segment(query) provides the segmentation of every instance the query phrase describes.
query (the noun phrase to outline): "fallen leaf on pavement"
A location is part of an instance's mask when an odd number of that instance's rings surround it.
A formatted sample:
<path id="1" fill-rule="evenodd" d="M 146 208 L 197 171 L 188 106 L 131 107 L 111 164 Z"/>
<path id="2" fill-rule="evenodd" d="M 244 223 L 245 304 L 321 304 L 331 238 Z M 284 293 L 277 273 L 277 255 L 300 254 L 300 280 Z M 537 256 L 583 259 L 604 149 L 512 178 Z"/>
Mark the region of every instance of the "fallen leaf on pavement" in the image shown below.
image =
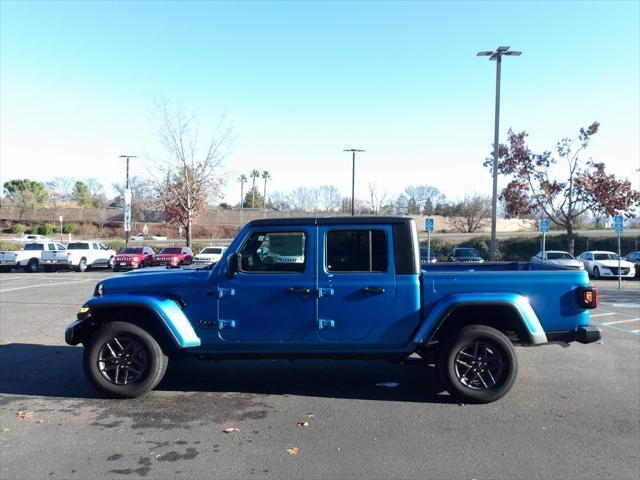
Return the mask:
<path id="1" fill-rule="evenodd" d="M 223 430 L 224 433 L 230 433 L 239 432 L 240 430 L 238 428 L 230 427 Z"/>
<path id="2" fill-rule="evenodd" d="M 287 451 L 288 454 L 294 456 L 298 455 L 300 450 L 299 449 L 298 447 L 290 447 L 292 448 L 288 448 Z"/>
<path id="3" fill-rule="evenodd" d="M 31 419 L 33 416 L 33 412 L 25 411 L 20 411 L 15 415 L 19 418 L 24 419 Z"/>
<path id="4" fill-rule="evenodd" d="M 296 425 L 298 426 L 296 427 L 306 427 L 310 424 L 308 422 L 304 421 L 298 421 Z"/>

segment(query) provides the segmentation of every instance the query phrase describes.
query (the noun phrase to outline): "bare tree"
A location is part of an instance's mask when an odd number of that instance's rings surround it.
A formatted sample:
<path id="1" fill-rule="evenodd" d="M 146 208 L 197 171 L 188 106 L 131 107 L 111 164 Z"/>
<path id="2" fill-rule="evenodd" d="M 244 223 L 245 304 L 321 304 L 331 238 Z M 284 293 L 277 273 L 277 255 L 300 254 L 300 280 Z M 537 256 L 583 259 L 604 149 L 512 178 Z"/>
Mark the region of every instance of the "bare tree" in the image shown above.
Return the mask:
<path id="1" fill-rule="evenodd" d="M 145 221 L 145 211 L 153 208 L 155 203 L 154 192 L 154 183 L 136 176 L 130 178 L 129 184 L 132 194 L 131 204 L 132 212 L 132 218 L 137 221 Z M 124 197 L 125 183 L 113 183 L 112 187 L 119 195 L 113 200 L 119 207 L 124 208 Z"/>
<path id="2" fill-rule="evenodd" d="M 48 189 L 49 194 L 56 194 L 60 201 L 67 201 L 71 199 L 76 181 L 77 179 L 72 177 L 58 176 L 46 183 L 47 191 Z"/>
<path id="3" fill-rule="evenodd" d="M 377 215 L 387 206 L 388 200 L 388 193 L 386 188 L 380 186 L 375 182 L 368 182 L 369 198 L 369 206 L 372 213 Z"/>
<path id="4" fill-rule="evenodd" d="M 158 202 L 165 212 L 165 217 L 168 222 L 182 227 L 187 245 L 191 246 L 193 224 L 208 202 L 220 196 L 224 175 L 220 170 L 221 164 L 229 152 L 233 142 L 231 129 L 222 117 L 210 139 L 203 150 L 199 152 L 197 131 L 193 125 L 194 119 L 185 115 L 181 110 L 170 111 L 167 102 L 159 102 L 157 106 L 157 112 L 160 123 L 158 133 L 159 139 L 167 154 L 165 158 L 156 162 L 155 171 L 154 187 L 157 193 Z"/>
<path id="5" fill-rule="evenodd" d="M 490 198 L 475 194 L 471 196 L 465 196 L 465 198 L 454 206 L 455 215 L 449 218 L 450 224 L 458 231 L 465 233 L 473 233 L 477 231 L 487 224 L 491 210 L 491 202 Z"/>
<path id="6" fill-rule="evenodd" d="M 267 205 L 271 208 L 275 210 L 283 212 L 286 211 L 290 211 L 291 209 L 288 196 L 281 192 L 276 191 L 270 194 L 269 201 Z"/>
<path id="7" fill-rule="evenodd" d="M 333 185 L 322 185 L 318 188 L 319 206 L 320 210 L 326 212 L 331 212 L 335 211 L 340 208 L 341 196 L 337 188 Z"/>

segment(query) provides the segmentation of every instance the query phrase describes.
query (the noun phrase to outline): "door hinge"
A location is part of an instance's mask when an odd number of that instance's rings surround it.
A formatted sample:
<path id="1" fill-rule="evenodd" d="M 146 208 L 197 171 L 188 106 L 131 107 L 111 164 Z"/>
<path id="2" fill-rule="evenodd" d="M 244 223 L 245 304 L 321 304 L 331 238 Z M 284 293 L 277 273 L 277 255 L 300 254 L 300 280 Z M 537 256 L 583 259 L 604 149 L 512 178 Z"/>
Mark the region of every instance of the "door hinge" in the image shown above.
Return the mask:
<path id="1" fill-rule="evenodd" d="M 219 331 L 220 330 L 227 328 L 235 328 L 236 324 L 235 320 L 230 320 L 220 319 L 218 322 Z"/>
<path id="2" fill-rule="evenodd" d="M 235 296 L 235 289 L 231 288 L 216 288 L 218 289 L 213 289 L 208 291 L 208 294 L 212 296 L 216 296 L 220 299 L 226 296 Z"/>
<path id="3" fill-rule="evenodd" d="M 320 330 L 330 328 L 334 328 L 335 326 L 335 322 L 334 320 L 326 319 L 319 319 L 318 322 L 318 327 Z"/>
<path id="4" fill-rule="evenodd" d="M 320 298 L 334 295 L 334 289 L 332 288 L 319 288 L 318 293 L 318 297 Z"/>

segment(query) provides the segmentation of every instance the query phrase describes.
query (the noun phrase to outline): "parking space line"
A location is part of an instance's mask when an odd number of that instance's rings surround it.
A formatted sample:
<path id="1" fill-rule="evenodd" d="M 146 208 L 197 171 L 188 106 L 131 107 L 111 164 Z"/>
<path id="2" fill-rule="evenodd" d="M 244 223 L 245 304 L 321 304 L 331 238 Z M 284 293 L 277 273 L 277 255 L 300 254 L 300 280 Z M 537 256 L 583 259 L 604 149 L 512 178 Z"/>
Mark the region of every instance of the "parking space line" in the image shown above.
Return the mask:
<path id="1" fill-rule="evenodd" d="M 611 325 L 616 324 L 627 323 L 631 322 L 640 321 L 640 318 L 632 318 L 630 319 L 620 320 L 609 322 L 602 323 L 602 325 Z"/>
<path id="2" fill-rule="evenodd" d="M 635 330 L 630 331 L 633 333 L 640 334 L 640 329 L 637 329 Z"/>
<path id="3" fill-rule="evenodd" d="M 92 281 L 97 281 L 94 279 L 84 279 L 86 280 L 81 280 L 66 282 L 51 283 L 43 284 L 32 285 L 20 287 L 6 289 L 0 290 L 0 293 L 2 293 L 19 290 L 33 288 L 51 286 L 63 285 L 70 284 L 87 282 Z"/>
<path id="4" fill-rule="evenodd" d="M 592 324 L 599 327 L 603 327 L 606 329 L 615 330 L 619 332 L 628 333 L 626 334 L 640 335 L 640 330 L 631 330 L 620 327 L 614 325 L 608 326 L 594 322 Z"/>
<path id="5" fill-rule="evenodd" d="M 591 313 L 590 318 L 592 318 L 603 316 L 607 316 L 614 315 L 617 313 L 611 312 L 606 312 L 604 313 L 592 314 Z"/>

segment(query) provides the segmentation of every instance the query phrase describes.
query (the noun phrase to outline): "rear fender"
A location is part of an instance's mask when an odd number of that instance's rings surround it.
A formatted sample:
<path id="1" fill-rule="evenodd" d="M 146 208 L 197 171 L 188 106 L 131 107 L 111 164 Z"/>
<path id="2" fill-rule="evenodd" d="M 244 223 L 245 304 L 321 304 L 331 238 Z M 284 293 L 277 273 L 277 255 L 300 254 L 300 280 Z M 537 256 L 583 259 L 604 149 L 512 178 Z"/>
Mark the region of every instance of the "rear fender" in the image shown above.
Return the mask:
<path id="1" fill-rule="evenodd" d="M 513 293 L 486 292 L 482 293 L 457 293 L 444 296 L 428 313 L 413 340 L 415 344 L 420 345 L 427 343 L 431 337 L 456 307 L 474 305 L 486 305 L 507 306 L 513 309 L 515 316 L 521 323 L 528 337 L 528 343 L 536 345 L 548 343 L 546 335 L 537 316 L 526 297 Z"/>
<path id="2" fill-rule="evenodd" d="M 83 315 L 90 321 L 91 317 L 102 310 L 116 308 L 141 308 L 147 310 L 162 324 L 166 332 L 179 349 L 201 346 L 201 340 L 196 334 L 191 324 L 176 301 L 170 298 L 141 295 L 113 295 L 106 297 L 93 297 L 83 305 L 89 310 Z M 81 328 L 82 321 L 74 328 Z"/>

